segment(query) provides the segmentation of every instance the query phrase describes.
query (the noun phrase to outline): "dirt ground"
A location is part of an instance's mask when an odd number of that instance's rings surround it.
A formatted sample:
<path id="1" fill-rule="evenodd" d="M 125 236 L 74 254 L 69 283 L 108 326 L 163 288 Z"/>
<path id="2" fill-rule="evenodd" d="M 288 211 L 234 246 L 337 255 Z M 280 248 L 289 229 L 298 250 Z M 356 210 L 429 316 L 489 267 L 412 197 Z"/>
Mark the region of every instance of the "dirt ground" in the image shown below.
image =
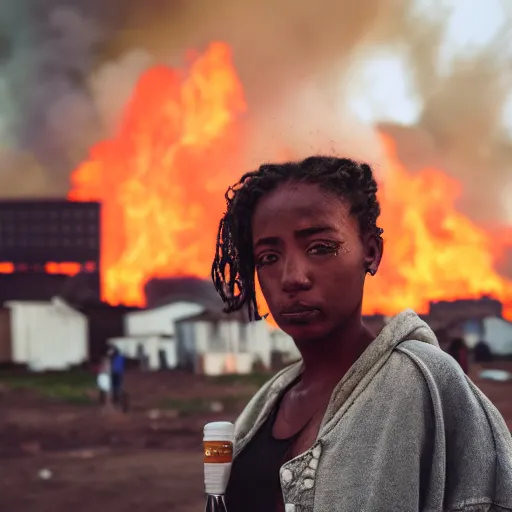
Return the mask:
<path id="1" fill-rule="evenodd" d="M 131 410 L 127 415 L 106 410 L 93 403 L 68 403 L 42 396 L 41 390 L 3 384 L 0 376 L 0 510 L 7 512 L 89 512 L 94 509 L 121 512 L 140 510 L 147 512 L 179 511 L 184 512 L 200 511 L 203 507 L 202 484 L 201 431 L 204 423 L 217 419 L 232 419 L 259 384 L 256 379 L 215 382 L 181 373 L 142 374 L 134 373 L 129 375 L 127 386 L 131 399 Z M 512 430 L 512 383 L 497 383 L 478 380 L 478 368 L 473 368 L 472 377 L 500 410 Z M 512 363 L 494 366 L 512 370 Z"/>
<path id="2" fill-rule="evenodd" d="M 97 506 L 110 512 L 126 512 L 134 510 L 187 512 L 201 510 L 204 505 L 203 497 L 201 435 L 205 422 L 227 419 L 232 421 L 265 377 L 215 382 L 184 373 L 163 373 L 155 374 L 134 372 L 128 375 L 126 387 L 130 397 L 130 409 L 127 415 L 97 405 L 93 387 L 90 401 L 74 403 L 47 398 L 48 390 L 68 397 L 59 380 L 48 385 L 48 379 L 41 377 L 41 384 L 31 377 L 27 384 L 23 376 L 8 379 L 5 385 L 0 372 L 0 511 L 5 512 L 89 512 Z"/>

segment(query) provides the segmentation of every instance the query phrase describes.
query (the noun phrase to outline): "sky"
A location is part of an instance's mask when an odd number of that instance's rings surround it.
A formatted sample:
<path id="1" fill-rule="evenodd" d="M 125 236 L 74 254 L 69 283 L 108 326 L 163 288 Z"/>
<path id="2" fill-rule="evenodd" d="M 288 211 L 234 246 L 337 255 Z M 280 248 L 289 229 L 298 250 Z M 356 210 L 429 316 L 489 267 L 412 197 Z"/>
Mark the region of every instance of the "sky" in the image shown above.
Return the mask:
<path id="1" fill-rule="evenodd" d="M 423 105 L 415 89 L 407 56 L 396 50 L 376 48 L 371 56 L 355 62 L 351 71 L 352 77 L 352 86 L 349 90 L 349 108 L 360 119 L 367 123 L 376 123 L 384 121 L 408 125 L 414 125 L 419 121 Z M 443 7 L 447 9 L 447 25 L 442 44 L 439 49 L 437 67 L 439 74 L 447 73 L 457 58 L 474 55 L 491 43 L 500 31 L 510 32 L 512 28 L 506 26 L 506 0 L 415 0 L 417 8 L 427 16 L 435 9 Z M 498 194 L 507 223 L 512 224 L 512 171 L 510 181 Z M 512 88 L 502 112 L 502 125 L 512 139 Z M 504 66 L 509 66 L 512 55 L 512 44 L 507 52 L 503 47 Z"/>
<path id="2" fill-rule="evenodd" d="M 353 86 L 350 91 L 351 100 L 350 105 L 359 118 L 367 122 L 387 121 L 413 125 L 418 121 L 422 106 L 413 86 L 410 67 L 405 56 L 396 51 L 375 49 L 373 56 L 355 63 L 353 69 Z M 448 9 L 448 18 L 447 29 L 438 55 L 438 69 L 441 73 L 449 68 L 456 57 L 474 53 L 487 45 L 504 25 L 504 1 L 497 0 L 415 0 L 418 9 L 427 15 L 438 6 L 443 6 Z M 512 137 L 512 90 L 510 100 L 503 114 L 503 123 L 509 129 Z"/>

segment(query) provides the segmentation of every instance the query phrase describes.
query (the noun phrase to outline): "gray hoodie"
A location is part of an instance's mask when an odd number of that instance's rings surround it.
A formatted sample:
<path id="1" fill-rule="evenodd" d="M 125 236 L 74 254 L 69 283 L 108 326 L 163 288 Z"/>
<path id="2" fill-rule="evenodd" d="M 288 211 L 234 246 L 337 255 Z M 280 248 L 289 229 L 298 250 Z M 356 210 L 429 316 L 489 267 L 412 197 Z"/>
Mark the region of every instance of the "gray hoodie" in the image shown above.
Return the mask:
<path id="1" fill-rule="evenodd" d="M 284 464 L 279 472 L 286 512 L 441 512 L 445 511 L 484 512 L 512 511 L 512 438 L 503 419 L 493 405 L 465 375 L 455 361 L 441 350 L 433 332 L 412 310 L 406 310 L 390 321 L 335 388 L 321 425 L 316 442 L 309 450 Z M 236 422 L 235 458 L 251 439 L 270 413 L 281 393 L 303 370 L 300 362 L 276 374 L 251 400 Z"/>

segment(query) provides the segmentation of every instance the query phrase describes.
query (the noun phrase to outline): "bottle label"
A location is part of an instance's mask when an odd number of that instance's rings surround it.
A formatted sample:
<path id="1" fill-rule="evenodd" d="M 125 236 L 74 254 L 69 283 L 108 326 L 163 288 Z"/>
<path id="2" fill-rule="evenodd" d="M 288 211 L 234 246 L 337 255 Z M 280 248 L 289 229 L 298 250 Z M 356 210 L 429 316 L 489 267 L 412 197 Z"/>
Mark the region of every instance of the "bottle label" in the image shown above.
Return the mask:
<path id="1" fill-rule="evenodd" d="M 203 441 L 204 455 L 204 463 L 228 463 L 232 462 L 233 454 L 233 445 L 231 442 L 221 441 Z"/>

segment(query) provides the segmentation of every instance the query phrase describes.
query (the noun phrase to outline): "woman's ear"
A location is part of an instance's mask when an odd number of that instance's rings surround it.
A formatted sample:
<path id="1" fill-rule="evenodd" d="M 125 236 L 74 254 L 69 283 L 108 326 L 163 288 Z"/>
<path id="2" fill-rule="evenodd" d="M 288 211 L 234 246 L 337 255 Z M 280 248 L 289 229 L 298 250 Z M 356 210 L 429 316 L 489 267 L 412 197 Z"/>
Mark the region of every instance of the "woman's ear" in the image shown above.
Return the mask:
<path id="1" fill-rule="evenodd" d="M 380 236 L 370 235 L 365 238 L 365 269 L 367 273 L 374 275 L 377 273 L 383 254 L 384 247 L 383 246 L 383 240 Z"/>

